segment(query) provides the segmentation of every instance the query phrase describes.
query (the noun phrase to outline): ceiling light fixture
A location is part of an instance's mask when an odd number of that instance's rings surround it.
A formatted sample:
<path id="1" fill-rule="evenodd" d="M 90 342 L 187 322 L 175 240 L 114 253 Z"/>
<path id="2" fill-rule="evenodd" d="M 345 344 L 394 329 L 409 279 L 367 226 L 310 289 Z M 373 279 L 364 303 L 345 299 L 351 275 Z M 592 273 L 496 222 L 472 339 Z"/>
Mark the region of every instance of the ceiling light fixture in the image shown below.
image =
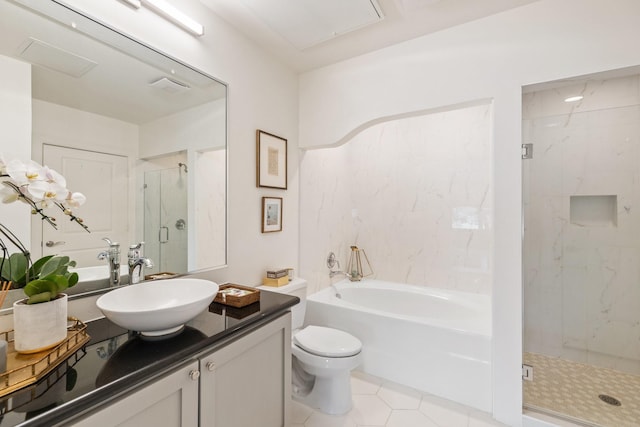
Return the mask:
<path id="1" fill-rule="evenodd" d="M 572 96 L 565 99 L 564 98 L 564 102 L 570 103 L 571 102 L 575 102 L 579 101 L 583 99 L 583 96 L 581 95 L 577 95 L 579 96 Z"/>
<path id="2" fill-rule="evenodd" d="M 186 30 L 187 31 L 197 36 L 200 36 L 204 35 L 204 27 L 200 24 L 164 0 L 142 0 L 145 5 L 160 15 Z"/>

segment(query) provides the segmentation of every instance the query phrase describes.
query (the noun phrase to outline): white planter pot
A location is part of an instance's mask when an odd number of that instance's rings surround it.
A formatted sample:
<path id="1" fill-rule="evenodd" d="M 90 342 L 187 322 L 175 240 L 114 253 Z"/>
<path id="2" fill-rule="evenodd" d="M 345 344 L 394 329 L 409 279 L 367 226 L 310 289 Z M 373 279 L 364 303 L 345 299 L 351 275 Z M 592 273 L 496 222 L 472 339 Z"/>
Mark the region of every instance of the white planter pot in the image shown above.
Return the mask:
<path id="1" fill-rule="evenodd" d="M 67 336 L 67 313 L 68 299 L 66 294 L 62 294 L 57 298 L 48 302 L 30 305 L 26 304 L 27 299 L 16 301 L 13 305 L 14 327 L 14 346 L 16 351 L 20 353 L 34 353 L 46 350 L 55 346 L 64 340 Z"/>

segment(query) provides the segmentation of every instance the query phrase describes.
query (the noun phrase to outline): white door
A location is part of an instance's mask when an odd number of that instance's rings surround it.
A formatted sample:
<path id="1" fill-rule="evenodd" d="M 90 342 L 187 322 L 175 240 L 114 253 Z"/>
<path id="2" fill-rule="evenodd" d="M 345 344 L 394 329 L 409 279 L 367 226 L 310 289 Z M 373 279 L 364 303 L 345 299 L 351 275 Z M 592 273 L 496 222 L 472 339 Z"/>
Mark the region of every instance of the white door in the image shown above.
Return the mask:
<path id="1" fill-rule="evenodd" d="M 55 213 L 58 225 L 57 230 L 45 225 L 42 229 L 42 241 L 43 255 L 54 254 L 67 255 L 77 262 L 79 267 L 100 265 L 106 262 L 97 260 L 97 254 L 106 248 L 106 244 L 101 238 L 106 237 L 121 244 L 121 253 L 126 254 L 128 246 L 128 220 L 129 214 L 128 199 L 128 161 L 127 157 L 43 144 L 43 164 L 61 173 L 67 179 L 67 187 L 72 191 L 84 193 L 88 201 L 80 207 L 73 209 L 74 215 L 80 217 L 89 228 L 89 233 L 74 222 L 69 221 L 67 216 L 60 211 Z"/>

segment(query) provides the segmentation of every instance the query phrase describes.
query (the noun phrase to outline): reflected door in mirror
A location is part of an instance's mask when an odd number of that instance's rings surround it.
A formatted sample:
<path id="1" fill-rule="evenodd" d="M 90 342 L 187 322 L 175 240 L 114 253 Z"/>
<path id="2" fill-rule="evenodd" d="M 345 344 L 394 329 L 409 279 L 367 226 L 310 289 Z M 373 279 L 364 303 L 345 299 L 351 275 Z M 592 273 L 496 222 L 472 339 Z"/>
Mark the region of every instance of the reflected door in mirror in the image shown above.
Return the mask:
<path id="1" fill-rule="evenodd" d="M 73 211 L 76 215 L 84 219 L 90 230 L 90 234 L 73 222 L 67 221 L 67 217 L 60 212 L 57 216 L 58 230 L 48 227 L 42 227 L 43 255 L 57 254 L 69 256 L 81 266 L 90 266 L 101 265 L 105 262 L 97 260 L 97 255 L 104 247 L 103 237 L 107 237 L 116 242 L 124 244 L 128 241 L 127 228 L 129 211 L 128 206 L 128 158 L 121 156 L 44 144 L 43 149 L 43 163 L 62 174 L 67 180 L 68 187 L 84 194 L 87 198 L 86 204 Z"/>

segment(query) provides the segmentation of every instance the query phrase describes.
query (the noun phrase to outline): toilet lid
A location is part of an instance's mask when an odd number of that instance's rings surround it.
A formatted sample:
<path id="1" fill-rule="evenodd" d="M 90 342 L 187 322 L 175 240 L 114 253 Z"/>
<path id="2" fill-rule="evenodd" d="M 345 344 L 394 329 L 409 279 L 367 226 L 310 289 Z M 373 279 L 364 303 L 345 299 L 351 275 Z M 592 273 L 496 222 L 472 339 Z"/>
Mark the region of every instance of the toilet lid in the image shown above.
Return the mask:
<path id="1" fill-rule="evenodd" d="M 318 326 L 309 326 L 296 333 L 293 339 L 295 344 L 310 353 L 321 356 L 332 357 L 346 357 L 356 355 L 361 351 L 362 345 L 359 339 L 341 330 Z"/>

